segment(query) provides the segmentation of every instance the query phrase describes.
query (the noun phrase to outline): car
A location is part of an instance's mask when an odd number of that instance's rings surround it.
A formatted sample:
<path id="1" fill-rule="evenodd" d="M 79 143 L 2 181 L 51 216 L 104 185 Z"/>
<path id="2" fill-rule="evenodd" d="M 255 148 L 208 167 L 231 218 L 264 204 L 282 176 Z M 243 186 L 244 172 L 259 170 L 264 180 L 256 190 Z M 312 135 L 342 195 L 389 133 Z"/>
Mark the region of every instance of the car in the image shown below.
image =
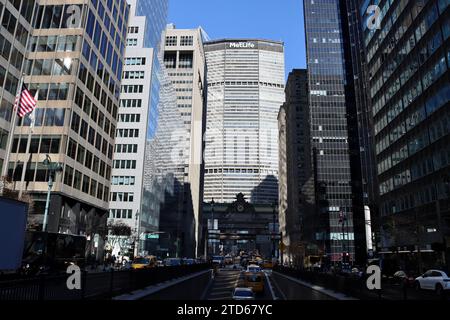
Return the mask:
<path id="1" fill-rule="evenodd" d="M 232 295 L 232 300 L 255 300 L 255 295 L 252 289 L 248 288 L 240 287 L 238 287 L 234 289 Z"/>
<path id="2" fill-rule="evenodd" d="M 436 291 L 436 293 L 440 295 L 445 291 L 450 291 L 450 279 L 446 272 L 438 270 L 427 270 L 424 274 L 420 276 L 415 279 L 415 286 L 417 289 L 432 290 Z"/>
<path id="3" fill-rule="evenodd" d="M 254 273 L 258 273 L 262 272 L 262 271 L 261 267 L 255 264 L 250 264 L 247 268 L 246 272 Z"/>
<path id="4" fill-rule="evenodd" d="M 132 261 L 131 265 L 131 269 L 138 270 L 145 269 L 149 269 L 155 267 L 157 262 L 155 257 L 150 256 L 148 257 L 137 257 Z"/>
<path id="5" fill-rule="evenodd" d="M 164 260 L 164 264 L 166 267 L 171 266 L 181 266 L 182 264 L 182 259 L 178 258 L 168 258 Z"/>
<path id="6" fill-rule="evenodd" d="M 404 285 L 408 287 L 412 287 L 414 285 L 415 281 L 415 277 L 412 276 L 410 272 L 408 275 L 408 273 L 402 270 L 395 272 L 391 278 L 390 277 L 391 284 L 396 285 Z"/>

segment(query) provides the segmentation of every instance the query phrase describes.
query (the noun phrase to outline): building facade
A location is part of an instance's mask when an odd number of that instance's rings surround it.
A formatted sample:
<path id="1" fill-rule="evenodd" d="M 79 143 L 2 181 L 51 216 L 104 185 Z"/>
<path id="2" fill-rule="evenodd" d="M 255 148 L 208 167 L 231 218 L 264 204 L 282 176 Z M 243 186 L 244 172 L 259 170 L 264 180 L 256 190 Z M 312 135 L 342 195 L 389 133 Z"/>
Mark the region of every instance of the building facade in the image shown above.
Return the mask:
<path id="1" fill-rule="evenodd" d="M 377 1 L 380 16 L 374 23 L 369 0 L 362 3 L 359 11 L 361 16 L 370 85 L 369 90 L 375 129 L 375 147 L 380 198 L 381 230 L 381 245 L 385 253 L 401 252 L 404 259 L 408 259 L 408 253 L 414 253 L 411 263 L 430 265 L 445 264 L 449 257 L 450 233 L 450 209 L 448 200 L 450 193 L 450 159 L 449 116 L 450 86 L 449 82 L 450 50 L 449 38 L 450 34 L 449 1 Z"/>
<path id="2" fill-rule="evenodd" d="M 168 25 L 165 34 L 164 57 L 164 65 L 175 89 L 177 100 L 177 106 L 184 123 L 184 130 L 188 133 L 182 142 L 184 150 L 178 161 L 180 165 L 177 176 L 180 189 L 175 191 L 179 194 L 179 202 L 183 204 L 180 208 L 183 221 L 182 228 L 184 247 L 195 249 L 188 256 L 199 254 L 198 248 L 202 230 L 201 210 L 203 198 L 203 188 L 204 168 L 203 159 L 204 144 L 203 137 L 205 128 L 206 112 L 206 66 L 203 45 L 203 32 L 201 28 L 188 30 L 176 29 L 174 25 Z M 171 230 L 167 232 L 175 233 L 180 232 L 169 221 L 163 222 L 162 231 Z"/>
<path id="3" fill-rule="evenodd" d="M 302 239 L 309 237 L 303 235 L 313 232 L 308 223 L 314 214 L 314 173 L 312 165 L 310 130 L 310 118 L 308 100 L 308 83 L 307 70 L 294 69 L 289 75 L 286 86 L 286 101 L 280 109 L 278 118 L 279 124 L 279 211 L 280 231 L 282 235 L 282 240 L 285 247 L 284 262 L 295 264 L 301 262 L 303 257 L 308 253 Z"/>
<path id="4" fill-rule="evenodd" d="M 30 229 L 39 229 L 42 224 L 50 171 L 44 162 L 47 154 L 53 165 L 58 164 L 62 171 L 55 174 L 50 203 L 48 231 L 86 235 L 89 243 L 87 250 L 101 255 L 102 242 L 106 233 L 106 224 L 113 153 L 119 104 L 120 86 L 129 12 L 126 1 L 110 1 L 93 2 L 75 1 L 68 4 L 64 1 L 54 1 L 50 4 L 37 2 L 30 21 L 31 31 L 28 41 L 23 68 L 24 82 L 33 94 L 38 93 L 38 100 L 33 130 L 30 135 L 30 117 L 21 118 L 15 127 L 8 166 L 9 188 L 15 191 L 22 191 L 32 202 L 28 223 Z M 11 33 L 18 22 L 11 17 L 8 21 Z M 22 8 L 27 12 L 28 1 L 23 1 Z M 20 19 L 18 23 L 25 23 L 26 19 Z"/>
<path id="5" fill-rule="evenodd" d="M 25 58 L 28 36 L 32 26 L 32 17 L 35 3 L 32 1 L 18 1 L 14 2 L 5 0 L 0 2 L 0 18 L 2 22 L 0 41 L 1 44 L 0 67 L 0 130 L 0 170 L 2 177 L 7 175 L 5 162 L 8 144 L 8 138 L 10 137 L 12 116 L 12 107 L 14 103 L 15 97 Z"/>
<path id="6" fill-rule="evenodd" d="M 205 159 L 205 181 L 204 202 L 209 202 L 213 199 L 219 202 L 225 203 L 234 201 L 236 194 L 243 193 L 251 203 L 261 203 L 272 204 L 278 201 L 278 130 L 277 117 L 279 109 L 284 101 L 284 45 L 280 42 L 246 39 L 237 40 L 229 39 L 207 42 L 205 48 L 207 67 L 208 96 Z"/>
<path id="7" fill-rule="evenodd" d="M 146 161 L 148 136 L 154 137 L 157 122 L 158 108 L 157 102 L 152 101 L 152 97 L 159 97 L 160 87 L 154 84 L 154 66 L 159 48 L 159 41 L 163 28 L 162 22 L 158 24 L 149 20 L 158 18 L 165 20 L 167 16 L 167 1 L 153 1 L 151 6 L 146 5 L 145 1 L 131 0 L 130 5 L 130 16 L 126 43 L 125 60 L 122 77 L 120 101 L 111 183 L 110 212 L 110 223 L 123 223 L 130 227 L 133 237 L 128 237 L 127 241 L 114 241 L 116 248 L 112 248 L 112 253 L 117 255 L 119 251 L 124 251 L 122 247 L 135 242 L 135 252 L 147 251 L 153 249 L 146 239 L 147 234 L 157 231 L 159 226 L 157 211 L 151 210 L 155 205 L 144 202 L 144 169 L 150 164 Z"/>
<path id="8" fill-rule="evenodd" d="M 347 9 L 345 1 L 320 1 L 304 1 L 310 115 L 311 119 L 311 134 L 313 163 L 315 182 L 316 213 L 310 221 L 305 222 L 306 228 L 311 228 L 307 241 L 311 243 L 317 254 L 323 255 L 330 263 L 360 261 L 365 263 L 365 244 L 364 209 L 362 200 L 361 167 L 357 110 L 355 97 L 354 80 Z"/>

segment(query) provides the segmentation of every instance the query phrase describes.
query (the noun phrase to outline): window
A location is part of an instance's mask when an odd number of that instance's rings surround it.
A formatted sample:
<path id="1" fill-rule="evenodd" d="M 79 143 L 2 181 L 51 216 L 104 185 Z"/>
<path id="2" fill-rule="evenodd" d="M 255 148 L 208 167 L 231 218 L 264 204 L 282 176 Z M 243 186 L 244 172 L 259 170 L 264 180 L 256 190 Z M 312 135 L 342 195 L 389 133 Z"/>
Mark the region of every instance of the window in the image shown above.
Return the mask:
<path id="1" fill-rule="evenodd" d="M 193 44 L 193 36 L 181 36 L 180 45 L 183 46 L 192 46 Z"/>
<path id="2" fill-rule="evenodd" d="M 135 38 L 127 38 L 126 43 L 127 46 L 137 46 L 137 39 Z"/>
<path id="3" fill-rule="evenodd" d="M 177 46 L 177 36 L 167 36 L 166 39 L 166 46 Z"/>
<path id="4" fill-rule="evenodd" d="M 125 65 L 145 65 L 146 63 L 146 58 L 144 57 L 136 57 L 132 58 L 126 58 L 125 61 Z"/>
<path id="5" fill-rule="evenodd" d="M 14 35 L 15 27 L 16 27 L 17 19 L 11 14 L 9 10 L 5 8 L 2 21 L 2 27 L 8 31 L 11 35 Z"/>

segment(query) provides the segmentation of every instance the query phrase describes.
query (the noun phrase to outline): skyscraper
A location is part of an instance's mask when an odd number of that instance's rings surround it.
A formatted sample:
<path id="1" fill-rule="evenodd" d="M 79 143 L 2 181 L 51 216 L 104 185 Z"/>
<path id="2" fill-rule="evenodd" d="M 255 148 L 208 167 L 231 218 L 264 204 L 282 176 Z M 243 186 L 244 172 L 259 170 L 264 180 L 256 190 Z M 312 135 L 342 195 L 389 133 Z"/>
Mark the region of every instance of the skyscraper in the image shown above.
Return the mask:
<path id="1" fill-rule="evenodd" d="M 278 198 L 278 126 L 277 117 L 279 109 L 284 101 L 284 46 L 281 42 L 247 39 L 229 39 L 208 42 L 204 45 L 207 64 L 208 97 L 205 158 L 205 183 L 204 202 L 210 202 L 213 197 L 216 202 L 233 202 L 238 193 L 242 193 L 253 203 L 273 204 Z"/>
<path id="2" fill-rule="evenodd" d="M 279 210 L 280 230 L 283 242 L 287 249 L 283 256 L 286 262 L 299 263 L 302 256 L 302 252 L 305 248 L 301 247 L 303 239 L 308 239 L 307 234 L 313 232 L 312 225 L 308 224 L 314 212 L 314 174 L 312 163 L 310 128 L 310 118 L 308 100 L 308 83 L 307 70 L 294 69 L 289 75 L 286 86 L 286 101 L 280 109 L 278 118 L 279 124 L 279 147 L 280 151 L 279 162 Z"/>
<path id="3" fill-rule="evenodd" d="M 42 222 L 49 177 L 52 171 L 45 159 L 50 160 L 54 168 L 57 163 L 63 172 L 54 174 L 49 213 L 48 231 L 87 235 L 91 250 L 102 247 L 101 238 L 106 226 L 110 179 L 119 102 L 120 86 L 129 12 L 129 8 L 125 1 L 110 1 L 75 1 L 68 4 L 64 1 L 55 1 L 50 5 L 40 3 L 36 5 L 31 23 L 33 28 L 28 39 L 26 61 L 23 68 L 24 80 L 33 94 L 38 91 L 38 100 L 33 131 L 29 142 L 30 117 L 24 118 L 16 125 L 8 168 L 8 175 L 12 182 L 9 186 L 14 190 L 21 190 L 30 197 L 32 204 L 29 216 L 29 228 L 39 228 Z M 11 32 L 16 24 L 11 17 Z M 23 170 L 26 178 L 21 183 Z"/>
<path id="4" fill-rule="evenodd" d="M 352 156 L 359 153 L 355 95 L 353 85 L 353 73 L 350 47 L 347 9 L 344 1 L 330 1 L 318 0 L 304 2 L 308 73 L 309 100 L 311 121 L 311 136 L 316 199 L 316 213 L 313 220 L 305 223 L 315 231 L 310 235 L 308 240 L 316 245 L 318 252 L 322 252 L 331 262 L 355 260 L 355 244 L 364 243 L 364 229 L 355 229 L 355 222 L 363 219 L 363 207 L 359 205 L 362 194 L 360 180 L 360 160 Z"/>
<path id="5" fill-rule="evenodd" d="M 180 237 L 183 247 L 194 251 L 185 253 L 190 256 L 195 256 L 198 252 L 199 239 L 201 239 L 201 210 L 203 198 L 203 185 L 204 165 L 202 161 L 204 146 L 203 137 L 205 125 L 206 113 L 206 66 L 203 45 L 203 32 L 201 28 L 188 30 L 182 29 L 176 29 L 174 25 L 168 25 L 165 33 L 164 62 L 168 75 L 174 86 L 176 94 L 179 114 L 183 118 L 185 129 L 188 133 L 180 143 L 184 153 L 179 157 L 179 166 L 176 178 L 180 187 L 176 191 L 179 196 L 178 200 L 180 204 L 178 210 L 161 216 L 161 231 L 172 232 L 174 238 Z M 178 218 L 170 218 L 171 214 L 176 214 Z"/>
<path id="6" fill-rule="evenodd" d="M 158 111 L 158 104 L 151 97 L 159 97 L 160 89 L 158 79 L 155 75 L 154 67 L 158 60 L 159 41 L 163 28 L 163 24 L 157 22 L 161 19 L 165 21 L 167 14 L 167 1 L 153 1 L 150 7 L 146 1 L 138 0 L 129 0 L 130 8 L 130 14 L 125 55 L 125 62 L 121 86 L 120 105 L 118 119 L 111 184 L 110 218 L 113 223 L 122 222 L 129 226 L 133 231 L 141 239 L 136 247 L 136 252 L 150 248 L 144 245 L 143 238 L 146 233 L 158 231 L 158 214 L 152 208 L 150 201 L 144 201 L 145 188 L 144 183 L 144 175 L 145 167 L 150 165 L 146 158 L 149 138 L 153 139 L 155 135 Z M 118 247 L 113 250 L 114 255 L 123 250 Z"/>
<path id="7" fill-rule="evenodd" d="M 28 35 L 31 29 L 31 25 L 34 6 L 34 1 L 20 1 L 12 3 L 5 0 L 0 1 L 0 17 L 3 26 L 0 38 L 0 45 L 1 49 L 0 54 L 0 176 L 6 175 L 4 171 L 8 167 L 5 163 L 7 156 L 8 139 L 11 131 L 12 109 L 25 57 Z"/>
<path id="8" fill-rule="evenodd" d="M 449 40 L 450 34 L 449 1 L 384 1 L 377 3 L 379 11 L 384 13 L 377 17 L 373 7 L 368 7 L 372 2 L 366 1 L 359 7 L 367 57 L 370 84 L 369 90 L 375 126 L 375 147 L 380 198 L 381 230 L 381 245 L 385 252 L 405 251 L 419 253 L 423 262 L 435 265 L 442 264 L 449 259 L 450 229 L 450 209 L 448 200 L 450 193 L 450 150 L 449 127 L 450 115 L 449 110 L 450 92 L 449 75 L 450 59 Z M 438 251 L 438 255 L 423 252 Z M 445 251 L 448 258 L 443 259 Z"/>

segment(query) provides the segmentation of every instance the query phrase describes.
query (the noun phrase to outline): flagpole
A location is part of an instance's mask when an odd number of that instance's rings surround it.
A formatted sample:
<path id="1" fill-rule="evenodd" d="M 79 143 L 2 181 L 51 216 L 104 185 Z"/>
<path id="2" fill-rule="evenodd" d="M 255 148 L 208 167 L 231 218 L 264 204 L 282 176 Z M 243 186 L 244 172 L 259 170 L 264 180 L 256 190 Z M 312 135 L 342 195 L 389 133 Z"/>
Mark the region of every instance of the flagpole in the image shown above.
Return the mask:
<path id="1" fill-rule="evenodd" d="M 15 100 L 16 98 L 15 103 L 13 106 L 11 123 L 10 128 L 10 132 L 7 143 L 6 148 L 6 153 L 3 165 L 1 177 L 2 178 L 1 185 L 1 194 L 3 194 L 4 190 L 4 180 L 2 179 L 6 179 L 8 175 L 9 160 L 10 158 L 11 150 L 14 137 L 16 123 L 17 119 L 17 115 L 18 109 L 16 105 L 17 99 L 21 91 L 24 79 L 24 74 L 21 75 L 18 85 Z"/>
<path id="2" fill-rule="evenodd" d="M 22 198 L 25 181 L 25 176 L 27 169 L 28 163 L 31 162 L 31 154 L 29 151 L 31 143 L 31 140 L 35 123 L 35 108 L 32 112 L 27 115 L 31 120 L 30 126 L 28 132 L 28 136 L 26 150 L 26 157 L 23 166 L 20 186 L 18 199 L 20 200 Z M 35 97 L 35 98 L 37 102 L 37 99 L 39 88 L 36 92 Z"/>

